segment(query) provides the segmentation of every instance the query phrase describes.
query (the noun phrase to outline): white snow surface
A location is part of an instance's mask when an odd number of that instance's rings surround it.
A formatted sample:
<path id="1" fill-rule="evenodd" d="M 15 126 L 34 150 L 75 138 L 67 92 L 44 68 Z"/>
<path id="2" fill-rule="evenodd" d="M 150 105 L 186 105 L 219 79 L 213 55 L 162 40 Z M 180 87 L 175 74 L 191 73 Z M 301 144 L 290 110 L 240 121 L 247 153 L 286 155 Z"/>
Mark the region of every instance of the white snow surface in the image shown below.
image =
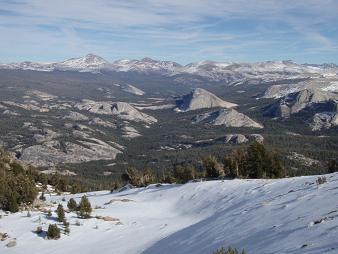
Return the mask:
<path id="1" fill-rule="evenodd" d="M 152 185 L 145 188 L 133 189 L 118 193 L 111 194 L 105 191 L 89 193 L 87 195 L 93 207 L 101 205 L 102 209 L 94 209 L 93 215 L 110 216 L 121 221 L 120 226 L 113 222 L 95 219 L 81 220 L 73 212 L 66 215 L 70 225 L 70 236 L 62 235 L 60 240 L 46 240 L 32 232 L 40 224 L 45 231 L 50 223 L 55 223 L 55 212 L 52 219 L 39 212 L 31 212 L 32 217 L 27 217 L 25 212 L 3 216 L 0 220 L 0 231 L 8 233 L 12 239 L 16 238 L 17 246 L 10 248 L 4 247 L 10 240 L 0 241 L 0 253 L 20 254 L 24 253 L 55 254 L 76 253 L 87 254 L 98 253 L 131 254 L 135 253 L 152 254 L 189 254 L 208 254 L 222 246 L 233 246 L 241 249 L 245 248 L 249 254 L 259 254 L 338 253 L 337 235 L 338 231 L 338 173 L 326 175 L 327 183 L 316 185 L 317 176 L 312 176 L 273 180 L 231 180 L 190 183 L 183 185 L 163 185 L 159 187 Z M 63 196 L 50 196 L 48 200 L 62 203 Z M 74 196 L 78 202 L 82 194 L 64 196 L 67 200 Z M 76 220 L 80 220 L 81 226 L 74 225 Z M 125 198 L 130 202 L 121 202 Z M 41 216 L 41 223 L 37 222 Z"/>

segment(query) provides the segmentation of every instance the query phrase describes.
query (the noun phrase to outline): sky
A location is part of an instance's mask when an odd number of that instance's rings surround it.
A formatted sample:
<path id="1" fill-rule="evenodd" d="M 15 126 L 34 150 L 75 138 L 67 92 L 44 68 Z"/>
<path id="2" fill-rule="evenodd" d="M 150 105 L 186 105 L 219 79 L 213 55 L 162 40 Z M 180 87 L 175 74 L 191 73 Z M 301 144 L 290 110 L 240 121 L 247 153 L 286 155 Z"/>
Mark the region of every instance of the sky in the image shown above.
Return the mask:
<path id="1" fill-rule="evenodd" d="M 338 63 L 338 0 L 139 0 L 0 0 L 0 62 L 4 63 L 21 61 L 54 62 L 91 53 L 101 56 L 110 61 L 121 59 L 139 59 L 146 57 L 163 60 L 172 60 L 184 64 L 203 60 L 249 62 L 276 60 L 292 60 L 299 63 Z"/>

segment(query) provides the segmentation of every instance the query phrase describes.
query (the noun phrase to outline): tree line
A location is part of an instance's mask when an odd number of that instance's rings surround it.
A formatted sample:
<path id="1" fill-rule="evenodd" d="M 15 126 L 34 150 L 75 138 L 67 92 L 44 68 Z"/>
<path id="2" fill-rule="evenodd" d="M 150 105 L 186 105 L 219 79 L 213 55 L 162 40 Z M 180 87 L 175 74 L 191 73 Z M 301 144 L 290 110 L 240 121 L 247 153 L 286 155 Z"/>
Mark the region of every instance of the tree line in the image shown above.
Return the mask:
<path id="1" fill-rule="evenodd" d="M 218 179 L 223 178 L 278 178 L 285 177 L 286 174 L 281 162 L 279 154 L 275 151 L 270 151 L 261 143 L 257 142 L 253 142 L 248 148 L 235 150 L 220 159 L 212 155 L 205 156 L 200 159 L 197 166 L 190 164 L 176 164 L 172 170 L 166 170 L 163 175 L 159 177 L 151 169 L 139 170 L 135 168 L 128 168 L 125 173 L 122 174 L 121 179 L 123 183 L 127 182 L 135 186 L 142 187 L 154 182 L 173 183 L 185 183 L 191 180 L 198 178 Z"/>

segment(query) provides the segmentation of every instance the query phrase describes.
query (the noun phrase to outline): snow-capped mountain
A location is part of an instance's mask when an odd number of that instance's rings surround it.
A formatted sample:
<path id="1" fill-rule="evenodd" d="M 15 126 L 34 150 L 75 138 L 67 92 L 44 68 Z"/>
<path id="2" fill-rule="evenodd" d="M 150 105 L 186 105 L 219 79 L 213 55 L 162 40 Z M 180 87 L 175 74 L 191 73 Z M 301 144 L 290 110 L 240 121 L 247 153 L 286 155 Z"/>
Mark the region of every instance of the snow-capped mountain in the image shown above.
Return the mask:
<path id="1" fill-rule="evenodd" d="M 111 68 L 116 71 L 126 72 L 130 71 L 146 73 L 156 73 L 165 74 L 174 73 L 176 70 L 181 68 L 182 66 L 175 62 L 169 61 L 159 61 L 149 58 L 144 58 L 141 60 L 132 60 L 124 59 L 113 62 Z"/>
<path id="2" fill-rule="evenodd" d="M 179 82 L 183 83 L 187 80 L 193 80 L 193 78 L 199 78 L 211 81 L 222 81 L 234 85 L 248 82 L 253 83 L 268 82 L 277 80 L 320 77 L 337 77 L 338 69 L 337 65 L 327 64 L 321 65 L 299 64 L 289 61 L 271 61 L 252 63 L 244 63 L 224 62 L 204 61 L 188 64 L 184 66 L 172 61 L 160 61 L 149 58 L 144 58 L 140 60 L 134 60 L 124 59 L 115 61 L 111 63 L 100 57 L 93 54 L 89 54 L 83 57 L 70 59 L 62 62 L 54 63 L 38 63 L 28 62 L 5 64 L 0 64 L 0 69 L 24 70 L 45 71 L 61 70 L 62 71 L 73 71 L 99 73 L 102 70 L 106 71 L 123 72 L 134 72 L 148 74 L 158 74 L 173 77 Z"/>
<path id="3" fill-rule="evenodd" d="M 280 79 L 290 79 L 308 77 L 314 77 L 326 75 L 336 75 L 338 68 L 329 68 L 309 66 L 297 64 L 291 61 L 272 61 L 253 63 L 229 63 L 231 62 L 220 63 L 209 61 L 203 61 L 201 62 L 189 64 L 177 70 L 176 74 L 192 74 L 204 77 L 213 81 L 225 81 L 229 82 L 242 83 L 249 80 L 253 81 L 254 80 L 272 81 Z"/>
<path id="4" fill-rule="evenodd" d="M 104 67 L 110 63 L 103 58 L 93 54 L 89 54 L 79 58 L 72 58 L 61 62 L 55 63 L 36 63 L 27 61 L 19 63 L 0 64 L 0 69 L 22 70 L 45 71 L 50 71 L 59 70 L 66 71 L 71 70 L 69 71 L 92 72 L 97 72 Z"/>
<path id="5" fill-rule="evenodd" d="M 73 70 L 86 71 L 86 70 L 90 71 L 94 70 L 98 70 L 105 67 L 105 66 L 109 64 L 109 62 L 102 58 L 93 54 L 89 54 L 85 56 L 78 58 L 73 58 L 59 63 L 53 64 L 54 67 L 59 70 Z"/>

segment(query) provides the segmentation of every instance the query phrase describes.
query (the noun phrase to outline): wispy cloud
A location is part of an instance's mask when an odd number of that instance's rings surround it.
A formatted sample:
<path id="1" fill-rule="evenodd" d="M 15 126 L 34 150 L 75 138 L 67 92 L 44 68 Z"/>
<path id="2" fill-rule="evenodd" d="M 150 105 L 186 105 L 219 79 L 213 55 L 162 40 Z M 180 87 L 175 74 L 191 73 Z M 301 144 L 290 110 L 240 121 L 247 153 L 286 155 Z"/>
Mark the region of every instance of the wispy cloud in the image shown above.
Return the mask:
<path id="1" fill-rule="evenodd" d="M 200 0 L 124 0 L 57 0 L 0 0 L 0 47 L 5 50 L 0 56 L 2 61 L 19 60 L 26 58 L 33 60 L 57 60 L 90 52 L 101 54 L 109 59 L 124 57 L 141 57 L 146 56 L 171 58 L 176 57 L 184 63 L 198 58 L 219 60 L 228 58 L 245 60 L 270 59 L 277 59 L 283 57 L 293 58 L 300 61 L 309 61 L 303 52 L 316 48 L 315 53 L 311 54 L 312 58 L 321 51 L 332 52 L 331 57 L 327 61 L 337 58 L 338 24 L 338 1 L 334 0 L 282 0 L 216 0 L 212 1 Z"/>

